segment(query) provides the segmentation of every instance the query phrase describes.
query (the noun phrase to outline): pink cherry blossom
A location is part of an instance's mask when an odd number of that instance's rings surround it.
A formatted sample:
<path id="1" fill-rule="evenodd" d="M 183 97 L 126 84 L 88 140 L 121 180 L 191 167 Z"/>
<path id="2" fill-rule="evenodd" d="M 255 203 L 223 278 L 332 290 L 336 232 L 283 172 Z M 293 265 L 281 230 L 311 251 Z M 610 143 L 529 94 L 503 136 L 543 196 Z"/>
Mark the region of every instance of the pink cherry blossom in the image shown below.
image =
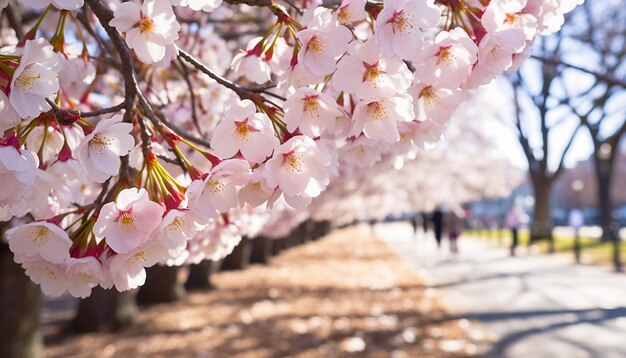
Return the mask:
<path id="1" fill-rule="evenodd" d="M 240 151 L 244 158 L 253 163 L 260 163 L 270 156 L 273 150 L 279 143 L 278 139 L 274 133 L 272 125 L 268 117 L 262 113 L 257 113 L 255 104 L 249 100 L 245 100 L 231 99 L 226 103 L 225 108 L 224 119 L 218 124 L 213 133 L 211 144 L 217 155 L 223 158 L 231 158 Z"/>
<path id="2" fill-rule="evenodd" d="M 58 72 L 61 66 L 58 66 L 58 57 L 54 52 L 52 47 L 44 38 L 38 38 L 34 40 L 27 40 L 24 49 L 19 65 L 15 70 L 11 82 L 11 91 L 9 98 L 11 105 L 22 118 L 32 118 L 36 117 L 41 113 L 50 110 L 50 106 L 46 100 L 52 97 L 59 91 Z"/>
<path id="3" fill-rule="evenodd" d="M 458 106 L 462 102 L 464 93 L 458 89 L 449 89 L 421 83 L 415 83 L 409 91 L 413 97 L 413 106 L 416 120 L 421 121 L 429 119 L 434 121 L 443 122 L 447 121 Z"/>
<path id="4" fill-rule="evenodd" d="M 119 193 L 115 202 L 108 203 L 104 205 L 96 222 L 93 229 L 93 233 L 100 239 L 105 238 L 107 244 L 115 253 L 125 254 L 138 248 L 150 238 L 154 230 L 160 226 L 164 209 L 161 205 L 150 200 L 146 189 L 129 188 L 123 190 Z"/>
<path id="5" fill-rule="evenodd" d="M 65 265 L 50 262 L 38 256 L 35 256 L 20 260 L 25 272 L 35 284 L 39 284 L 44 294 L 53 297 L 59 297 L 66 291 L 68 283 L 68 278 L 65 272 Z"/>
<path id="6" fill-rule="evenodd" d="M 261 39 L 260 36 L 249 41 L 247 47 L 246 51 L 241 51 L 233 57 L 231 64 L 232 70 L 237 74 L 259 84 L 263 84 L 271 79 L 271 69 L 269 65 L 262 56 L 262 53 L 258 45 Z"/>
<path id="7" fill-rule="evenodd" d="M 388 0 L 384 2 L 384 7 L 378 16 L 375 23 L 375 31 L 383 53 L 387 56 L 396 56 L 406 60 L 416 55 L 422 50 L 423 38 L 420 28 L 426 28 L 435 26 L 440 22 L 441 10 L 434 4 L 433 0 Z"/>
<path id="8" fill-rule="evenodd" d="M 248 183 L 250 174 L 250 167 L 248 162 L 240 159 L 230 159 L 222 162 L 214 167 L 208 174 L 204 180 L 194 180 L 189 186 L 187 193 L 189 200 L 189 210 L 200 218 L 211 219 L 217 219 L 219 212 L 224 212 L 239 206 L 238 189 L 242 186 Z"/>
<path id="9" fill-rule="evenodd" d="M 193 238 L 194 235 L 202 228 L 192 217 L 187 210 L 170 210 L 165 216 L 162 221 L 160 230 L 161 232 L 160 239 L 162 244 L 168 251 L 171 257 L 175 257 L 181 254 L 187 246 L 187 241 Z"/>
<path id="10" fill-rule="evenodd" d="M 39 164 L 37 156 L 33 153 L 26 150 L 19 151 L 12 146 L 4 146 L 0 145 L 0 177 L 2 184 L 0 187 L 0 221 L 6 221 L 15 216 L 20 217 L 28 213 L 30 205 L 29 201 L 33 194 L 34 185 L 40 170 L 37 168 Z"/>
<path id="11" fill-rule="evenodd" d="M 16 255 L 27 257 L 41 256 L 44 259 L 55 264 L 60 264 L 66 261 L 70 256 L 69 252 L 72 242 L 65 231 L 58 226 L 48 222 L 42 221 L 38 221 L 18 226 L 7 231 L 6 234 L 10 250 Z"/>
<path id="12" fill-rule="evenodd" d="M 513 59 L 513 55 L 522 51 L 526 45 L 525 36 L 522 30 L 513 28 L 487 33 L 481 40 L 479 46 L 478 61 L 471 74 L 468 85 L 471 88 L 487 83 L 497 76 L 501 74 L 506 70 L 511 67 Z"/>
<path id="13" fill-rule="evenodd" d="M 456 28 L 449 32 L 442 32 L 437 35 L 435 42 L 427 46 L 421 54 L 416 62 L 415 77 L 417 81 L 425 83 L 436 84 L 440 86 L 453 89 L 462 85 L 467 79 L 474 64 L 477 60 L 478 47 L 462 28 Z"/>
<path id="14" fill-rule="evenodd" d="M 284 105 L 284 110 L 285 114 L 284 119 L 287 125 L 287 129 L 293 133 L 298 128 L 302 134 L 312 137 L 318 137 L 331 125 L 336 121 L 336 118 L 344 115 L 339 109 L 335 101 L 329 95 L 317 91 L 308 87 L 301 87 L 288 97 Z"/>
<path id="15" fill-rule="evenodd" d="M 111 256 L 108 262 L 108 267 L 111 279 L 115 287 L 119 291 L 124 291 L 136 288 L 144 284 L 146 277 L 145 267 L 150 267 L 167 258 L 167 251 L 158 238 L 153 238 L 144 244 L 138 247 L 133 250 L 123 254 L 118 254 Z"/>
<path id="16" fill-rule="evenodd" d="M 378 97 L 390 96 L 405 91 L 410 86 L 412 75 L 404 62 L 397 58 L 386 58 L 382 56 L 378 43 L 374 37 L 364 43 L 356 42 L 352 44 L 348 55 L 344 56 L 337 65 L 337 70 L 333 76 L 333 85 L 337 90 L 356 95 L 360 99 L 372 99 Z"/>
<path id="17" fill-rule="evenodd" d="M 348 29 L 333 22 L 328 9 L 317 8 L 315 12 L 316 19 L 307 28 L 297 33 L 297 38 L 302 47 L 298 53 L 298 64 L 302 66 L 311 73 L 317 76 L 324 76 L 334 71 L 336 64 L 336 59 L 346 51 L 348 44 L 352 39 L 352 35 Z"/>
<path id="18" fill-rule="evenodd" d="M 504 29 L 514 28 L 521 29 L 524 33 L 527 40 L 531 40 L 536 35 L 538 26 L 536 17 L 531 14 L 522 12 L 527 4 L 527 0 L 496 0 L 490 2 L 481 18 L 481 22 L 488 32 L 493 32 Z"/>
<path id="19" fill-rule="evenodd" d="M 369 138 L 386 142 L 391 143 L 395 142 L 399 140 L 399 133 L 397 127 L 397 122 L 400 121 L 408 122 L 414 120 L 413 107 L 410 98 L 398 96 L 371 100 L 364 100 L 359 102 L 354 109 L 353 119 L 354 121 L 353 134 L 358 135 L 362 132 Z"/>
<path id="20" fill-rule="evenodd" d="M 101 283 L 105 278 L 105 274 L 103 266 L 97 258 L 92 256 L 86 256 L 88 257 L 76 258 L 70 258 L 65 262 L 67 282 L 67 288 L 70 294 L 75 297 L 85 298 L 91 294 L 91 289 Z"/>
<path id="21" fill-rule="evenodd" d="M 313 194 L 309 196 L 317 196 L 320 185 L 325 186 L 328 181 L 328 167 L 331 162 L 331 157 L 319 148 L 315 141 L 309 137 L 303 136 L 294 136 L 276 149 L 272 158 L 267 161 L 263 175 L 266 180 L 269 187 L 279 187 L 286 196 L 298 196 L 304 194 Z"/>
<path id="22" fill-rule="evenodd" d="M 178 33 L 181 25 L 177 22 L 171 6 L 168 0 L 145 0 L 141 6 L 133 2 L 124 2 L 117 7 L 114 14 L 114 19 L 110 21 L 110 25 L 116 27 L 118 30 L 126 33 L 126 41 L 129 47 L 133 49 L 140 60 L 145 63 L 155 63 L 163 59 L 166 53 L 166 47 L 172 44 L 178 37 Z"/>
<path id="23" fill-rule="evenodd" d="M 102 183 L 112 176 L 118 174 L 119 168 L 121 163 L 120 157 L 128 154 L 134 148 L 134 139 L 130 133 L 132 130 L 132 124 L 128 123 L 122 123 L 122 115 L 116 115 L 108 119 L 101 120 L 96 126 L 92 133 L 86 136 L 76 150 L 80 162 L 89 178 L 94 181 Z"/>
<path id="24" fill-rule="evenodd" d="M 344 25 L 349 25 L 353 23 L 365 20 L 367 16 L 367 12 L 365 10 L 366 0 L 343 0 L 337 10 L 337 17 L 340 23 Z"/>

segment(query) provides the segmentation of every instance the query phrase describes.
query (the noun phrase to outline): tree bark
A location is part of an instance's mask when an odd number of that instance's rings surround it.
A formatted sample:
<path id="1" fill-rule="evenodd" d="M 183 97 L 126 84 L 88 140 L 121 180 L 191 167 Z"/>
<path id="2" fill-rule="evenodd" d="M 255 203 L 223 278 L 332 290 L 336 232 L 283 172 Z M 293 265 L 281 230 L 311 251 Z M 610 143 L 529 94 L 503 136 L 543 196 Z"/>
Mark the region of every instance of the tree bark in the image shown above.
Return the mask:
<path id="1" fill-rule="evenodd" d="M 40 329 L 40 314 L 42 302 L 42 296 L 39 286 L 33 283 L 25 274 L 23 269 L 13 261 L 13 255 L 8 248 L 8 245 L 3 244 L 0 238 L 0 357 L 14 358 L 35 358 L 43 356 L 43 341 Z"/>
<path id="2" fill-rule="evenodd" d="M 598 208 L 600 216 L 600 225 L 602 229 L 602 236 L 601 241 L 606 242 L 611 241 L 613 248 L 613 263 L 615 271 L 619 272 L 623 271 L 620 254 L 620 247 L 619 226 L 613 215 L 613 204 L 611 196 L 611 191 L 613 168 L 613 161 L 614 155 L 606 159 L 602 159 L 596 156 L 595 161 L 595 166 L 598 195 Z"/>
<path id="3" fill-rule="evenodd" d="M 546 180 L 533 180 L 533 187 L 535 196 L 534 215 L 533 222 L 531 226 L 531 233 L 530 244 L 540 240 L 548 240 L 550 245 L 549 250 L 550 254 L 554 252 L 554 244 L 552 232 L 553 224 L 551 213 L 550 197 L 551 183 Z"/>
<path id="4" fill-rule="evenodd" d="M 283 237 L 276 239 L 271 239 L 274 240 L 273 247 L 273 255 L 277 255 L 281 252 L 287 249 L 287 237 Z"/>
<path id="5" fill-rule="evenodd" d="M 210 290 L 215 288 L 211 281 L 211 276 L 216 270 L 216 264 L 209 260 L 203 260 L 198 264 L 194 264 L 189 267 L 189 274 L 184 287 L 188 290 Z"/>
<path id="6" fill-rule="evenodd" d="M 132 326 L 136 323 L 138 312 L 136 301 L 136 290 L 122 292 L 118 292 L 115 288 L 105 290 L 98 286 L 93 288 L 91 295 L 80 302 L 77 314 L 70 325 L 70 330 L 77 333 L 91 332 L 118 331 Z"/>
<path id="7" fill-rule="evenodd" d="M 147 269 L 147 276 L 145 284 L 139 290 L 137 297 L 137 302 L 142 305 L 150 305 L 177 301 L 185 295 L 185 291 L 183 286 L 178 280 L 180 267 L 174 266 L 169 267 L 161 265 L 156 265 Z"/>
<path id="8" fill-rule="evenodd" d="M 234 248 L 232 253 L 224 258 L 221 267 L 221 269 L 225 271 L 234 270 L 241 270 L 245 269 L 250 266 L 250 261 L 252 250 L 252 243 L 250 239 L 244 237 L 238 245 Z"/>
<path id="9" fill-rule="evenodd" d="M 271 259 L 273 247 L 274 240 L 263 237 L 258 237 L 251 240 L 252 242 L 252 250 L 250 260 L 251 263 L 269 263 Z"/>
<path id="10" fill-rule="evenodd" d="M 613 215 L 613 208 L 611 196 L 611 190 L 613 166 L 611 160 L 603 160 L 599 158 L 595 158 L 595 166 L 598 195 L 598 208 L 600 216 L 600 224 L 603 232 L 602 237 L 602 241 L 610 241 L 616 234 L 615 226 L 616 224 Z"/>

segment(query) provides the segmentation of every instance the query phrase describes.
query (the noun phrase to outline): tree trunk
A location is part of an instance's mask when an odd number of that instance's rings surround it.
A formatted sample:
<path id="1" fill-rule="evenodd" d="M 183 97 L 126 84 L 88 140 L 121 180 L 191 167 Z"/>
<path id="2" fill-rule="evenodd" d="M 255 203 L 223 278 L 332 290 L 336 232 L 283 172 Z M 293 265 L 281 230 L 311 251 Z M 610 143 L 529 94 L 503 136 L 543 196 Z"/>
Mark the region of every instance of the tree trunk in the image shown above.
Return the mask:
<path id="1" fill-rule="evenodd" d="M 613 215 L 613 208 L 611 196 L 611 190 L 613 166 L 610 160 L 602 160 L 596 157 L 596 175 L 598 194 L 598 208 L 600 216 L 600 224 L 603 232 L 602 237 L 603 242 L 611 240 L 616 233 L 615 227 L 616 225 Z"/>
<path id="2" fill-rule="evenodd" d="M 156 265 L 147 269 L 147 276 L 145 284 L 139 290 L 137 297 L 137 302 L 142 305 L 150 305 L 162 303 L 167 303 L 177 301 L 185 295 L 184 288 L 178 279 L 180 267 L 174 266 L 169 267 L 160 265 Z"/>
<path id="3" fill-rule="evenodd" d="M 117 331 L 134 325 L 136 322 L 138 311 L 136 303 L 136 290 L 119 292 L 113 288 L 105 290 L 98 286 L 93 288 L 91 295 L 80 302 L 77 314 L 70 325 L 70 330 L 77 333 L 90 332 Z"/>
<path id="4" fill-rule="evenodd" d="M 250 261 L 252 250 L 252 243 L 250 239 L 244 237 L 241 241 L 233 250 L 233 252 L 224 258 L 221 267 L 221 269 L 225 271 L 234 270 L 241 270 L 245 269 L 250 266 Z"/>
<path id="5" fill-rule="evenodd" d="M 598 195 L 598 208 L 600 216 L 600 225 L 602 229 L 602 236 L 601 241 L 606 242 L 611 241 L 613 245 L 613 263 L 616 271 L 621 272 L 622 268 L 620 253 L 620 248 L 619 225 L 613 215 L 613 205 L 611 195 L 611 190 L 613 166 L 612 156 L 607 159 L 595 158 L 595 164 Z"/>
<path id="6" fill-rule="evenodd" d="M 274 240 L 273 247 L 273 255 L 277 255 L 281 252 L 287 249 L 287 237 L 283 237 L 276 239 L 271 239 Z"/>
<path id="7" fill-rule="evenodd" d="M 43 341 L 40 329 L 40 313 L 42 302 L 42 296 L 39 286 L 33 283 L 25 274 L 23 269 L 13 261 L 13 256 L 7 245 L 3 244 L 0 238 L 0 357 L 14 358 L 34 358 L 43 356 Z"/>
<path id="8" fill-rule="evenodd" d="M 552 232 L 553 224 L 550 207 L 550 197 L 551 183 L 546 180 L 540 180 L 538 181 L 533 181 L 533 187 L 535 195 L 534 215 L 533 222 L 531 226 L 531 231 L 530 244 L 540 240 L 548 240 L 550 245 L 549 252 L 554 253 L 554 244 Z"/>
<path id="9" fill-rule="evenodd" d="M 252 242 L 252 250 L 250 260 L 251 263 L 268 263 L 271 259 L 273 247 L 274 240 L 263 237 L 258 237 L 251 240 Z"/>
<path id="10" fill-rule="evenodd" d="M 198 264 L 194 264 L 189 267 L 189 274 L 184 287 L 188 290 L 210 290 L 215 288 L 211 282 L 211 276 L 216 270 L 216 265 L 213 261 L 207 260 L 203 260 Z"/>

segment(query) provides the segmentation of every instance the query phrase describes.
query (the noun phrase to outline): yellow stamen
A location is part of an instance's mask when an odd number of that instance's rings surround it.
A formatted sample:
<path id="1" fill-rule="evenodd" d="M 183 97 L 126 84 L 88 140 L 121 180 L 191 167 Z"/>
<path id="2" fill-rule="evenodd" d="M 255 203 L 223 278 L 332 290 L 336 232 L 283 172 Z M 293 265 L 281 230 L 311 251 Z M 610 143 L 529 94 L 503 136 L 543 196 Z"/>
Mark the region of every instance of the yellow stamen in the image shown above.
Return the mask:
<path id="1" fill-rule="evenodd" d="M 122 229 L 127 230 L 132 230 L 136 228 L 134 221 L 135 220 L 135 216 L 130 212 L 124 212 L 120 215 L 119 219 Z"/>
<path id="2" fill-rule="evenodd" d="M 387 117 L 387 112 L 383 102 L 377 101 L 379 102 L 374 102 L 370 103 L 367 105 L 369 112 L 368 120 L 372 121 L 377 121 Z"/>
<path id="3" fill-rule="evenodd" d="M 41 78 L 41 74 L 37 73 L 29 68 L 25 68 L 19 75 L 16 79 L 16 83 L 20 85 L 18 88 L 21 92 L 25 92 L 36 86 L 37 82 Z"/>
<path id="4" fill-rule="evenodd" d="M 291 171 L 293 173 L 300 173 L 303 171 L 302 164 L 301 160 L 302 158 L 294 152 L 287 154 L 284 157 L 284 161 L 287 165 L 287 170 Z"/>
<path id="5" fill-rule="evenodd" d="M 155 26 L 154 22 L 151 18 L 147 17 L 143 17 L 140 21 L 139 24 L 139 28 L 141 33 L 149 32 L 153 31 Z"/>

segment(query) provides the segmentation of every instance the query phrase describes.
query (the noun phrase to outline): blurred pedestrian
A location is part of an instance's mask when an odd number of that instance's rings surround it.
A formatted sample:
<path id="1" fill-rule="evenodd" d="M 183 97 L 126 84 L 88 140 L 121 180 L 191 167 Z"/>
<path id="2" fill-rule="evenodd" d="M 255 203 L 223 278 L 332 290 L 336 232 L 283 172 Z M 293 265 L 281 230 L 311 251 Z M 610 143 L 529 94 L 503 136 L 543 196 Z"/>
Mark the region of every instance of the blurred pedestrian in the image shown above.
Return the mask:
<path id="1" fill-rule="evenodd" d="M 515 252 L 518 245 L 519 235 L 519 230 L 521 219 L 521 215 L 517 207 L 513 205 L 509 210 L 506 215 L 505 222 L 507 228 L 511 230 L 512 240 L 510 251 L 510 256 L 516 256 Z"/>
<path id="2" fill-rule="evenodd" d="M 574 229 L 574 251 L 575 255 L 576 263 L 581 263 L 581 252 L 580 233 L 580 229 L 584 224 L 584 215 L 581 209 L 575 208 L 570 211 L 568 219 L 568 225 Z"/>
<path id="3" fill-rule="evenodd" d="M 457 214 L 456 210 L 449 210 L 446 220 L 446 224 L 450 243 L 450 251 L 453 256 L 458 255 L 458 239 L 461 233 L 462 227 L 462 213 Z"/>
<path id="4" fill-rule="evenodd" d="M 442 209 L 438 206 L 436 206 L 432 216 L 433 227 L 435 238 L 438 248 L 441 248 L 441 244 L 443 231 L 443 223 L 444 217 Z"/>

